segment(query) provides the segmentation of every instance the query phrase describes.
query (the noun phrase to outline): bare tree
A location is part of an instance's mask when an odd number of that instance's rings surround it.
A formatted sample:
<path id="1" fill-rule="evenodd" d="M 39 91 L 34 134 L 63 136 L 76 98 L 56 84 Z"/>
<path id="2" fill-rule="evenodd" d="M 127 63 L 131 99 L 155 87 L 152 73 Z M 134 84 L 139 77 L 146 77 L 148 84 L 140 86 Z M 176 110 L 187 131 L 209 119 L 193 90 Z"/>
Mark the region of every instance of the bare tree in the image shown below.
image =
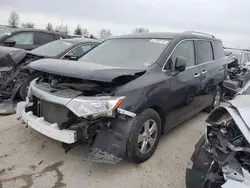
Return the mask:
<path id="1" fill-rule="evenodd" d="M 68 28 L 66 24 L 66 26 L 60 25 L 61 26 L 56 26 L 55 29 L 56 32 L 59 32 L 67 34 L 69 33 L 69 29 Z"/>
<path id="2" fill-rule="evenodd" d="M 10 13 L 8 22 L 11 27 L 14 28 L 18 27 L 20 21 L 19 14 L 16 12 L 14 11 Z"/>
<path id="3" fill-rule="evenodd" d="M 147 28 L 135 28 L 133 31 L 133 33 L 144 33 L 149 32 L 149 29 Z"/>
<path id="4" fill-rule="evenodd" d="M 86 37 L 90 36 L 89 35 L 89 33 L 87 29 L 85 28 L 83 29 L 82 30 L 82 35 Z"/>
<path id="5" fill-rule="evenodd" d="M 102 29 L 100 32 L 100 38 L 105 39 L 106 39 L 112 36 L 112 35 L 111 31 L 106 29 Z"/>
<path id="6" fill-rule="evenodd" d="M 75 28 L 74 34 L 78 35 L 82 35 L 82 29 L 80 25 L 77 25 L 76 30 Z"/>
<path id="7" fill-rule="evenodd" d="M 53 31 L 53 26 L 49 21 L 46 27 L 46 30 L 51 31 Z"/>
<path id="8" fill-rule="evenodd" d="M 28 23 L 22 23 L 22 27 L 25 28 L 35 28 L 35 24 L 30 22 L 26 22 Z"/>

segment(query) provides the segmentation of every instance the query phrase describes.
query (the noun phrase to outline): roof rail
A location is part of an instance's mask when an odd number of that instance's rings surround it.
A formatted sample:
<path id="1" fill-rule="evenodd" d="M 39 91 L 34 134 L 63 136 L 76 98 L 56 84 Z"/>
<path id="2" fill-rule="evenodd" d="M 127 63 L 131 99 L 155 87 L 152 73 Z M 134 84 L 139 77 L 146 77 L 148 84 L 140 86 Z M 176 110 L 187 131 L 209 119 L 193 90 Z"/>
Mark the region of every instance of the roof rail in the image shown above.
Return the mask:
<path id="1" fill-rule="evenodd" d="M 216 37 L 213 35 L 201 32 L 193 31 L 185 31 L 184 33 L 194 34 L 198 35 L 207 36 L 214 38 Z"/>

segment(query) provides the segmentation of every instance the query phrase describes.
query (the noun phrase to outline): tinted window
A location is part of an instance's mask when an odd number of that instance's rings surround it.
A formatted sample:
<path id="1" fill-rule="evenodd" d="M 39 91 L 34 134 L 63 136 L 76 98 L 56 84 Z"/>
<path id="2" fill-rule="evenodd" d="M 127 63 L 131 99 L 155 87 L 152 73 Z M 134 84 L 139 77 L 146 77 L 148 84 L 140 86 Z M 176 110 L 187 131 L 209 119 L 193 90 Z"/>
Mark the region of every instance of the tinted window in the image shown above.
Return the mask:
<path id="1" fill-rule="evenodd" d="M 7 39 L 5 40 L 7 41 L 12 40 L 16 42 L 16 44 L 21 45 L 30 45 L 34 44 L 34 33 L 32 32 L 21 32 L 16 34 L 15 34 Z"/>
<path id="2" fill-rule="evenodd" d="M 95 46 L 96 45 L 90 44 L 85 44 L 87 45 L 82 45 L 77 47 L 68 53 L 68 54 L 76 57 L 80 57 L 85 53 Z"/>
<path id="3" fill-rule="evenodd" d="M 213 54 L 212 49 L 211 42 L 207 41 L 197 40 L 196 43 L 197 59 L 197 63 L 199 64 L 211 61 L 213 60 Z"/>
<path id="4" fill-rule="evenodd" d="M 51 42 L 34 49 L 34 50 L 31 51 L 31 53 L 48 57 L 52 57 L 56 56 L 70 48 L 75 44 L 67 41 L 60 40 L 56 40 L 56 41 Z"/>
<path id="5" fill-rule="evenodd" d="M 54 35 L 52 34 L 40 32 L 36 32 L 35 35 L 35 43 L 39 45 L 41 45 L 54 41 L 55 39 Z"/>
<path id="6" fill-rule="evenodd" d="M 185 41 L 181 43 L 177 46 L 177 47 L 172 54 L 172 55 L 169 61 L 170 61 L 170 65 L 171 63 L 173 68 L 175 66 L 176 58 L 178 57 L 182 57 L 186 58 L 186 63 L 187 63 L 186 67 L 194 66 L 195 64 L 194 46 L 194 42 L 192 41 Z"/>
<path id="7" fill-rule="evenodd" d="M 170 41 L 166 39 L 109 39 L 96 47 L 81 58 L 80 57 L 79 61 L 83 61 L 90 62 L 107 66 L 120 67 L 144 68 L 145 68 L 156 62 Z"/>
<path id="8" fill-rule="evenodd" d="M 216 59 L 220 59 L 225 57 L 225 54 L 223 48 L 222 42 L 212 42 L 214 54 L 214 58 Z"/>

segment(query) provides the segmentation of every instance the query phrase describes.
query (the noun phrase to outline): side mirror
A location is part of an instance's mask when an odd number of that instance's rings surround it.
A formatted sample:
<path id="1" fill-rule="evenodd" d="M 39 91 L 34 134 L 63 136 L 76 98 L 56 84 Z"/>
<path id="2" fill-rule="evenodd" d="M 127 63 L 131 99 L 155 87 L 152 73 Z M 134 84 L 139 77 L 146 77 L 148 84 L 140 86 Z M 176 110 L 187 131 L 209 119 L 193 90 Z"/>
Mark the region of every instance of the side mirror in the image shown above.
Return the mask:
<path id="1" fill-rule="evenodd" d="M 16 41 L 12 40 L 7 40 L 4 42 L 4 46 L 10 47 L 14 47 L 16 43 Z"/>
<path id="2" fill-rule="evenodd" d="M 180 71 L 178 72 L 183 72 L 186 68 L 186 58 L 179 56 L 181 57 L 177 57 L 176 59 L 175 66 L 175 70 Z"/>
<path id="3" fill-rule="evenodd" d="M 65 54 L 64 59 L 73 60 L 75 61 L 78 60 L 78 57 L 71 55 L 66 55 Z"/>

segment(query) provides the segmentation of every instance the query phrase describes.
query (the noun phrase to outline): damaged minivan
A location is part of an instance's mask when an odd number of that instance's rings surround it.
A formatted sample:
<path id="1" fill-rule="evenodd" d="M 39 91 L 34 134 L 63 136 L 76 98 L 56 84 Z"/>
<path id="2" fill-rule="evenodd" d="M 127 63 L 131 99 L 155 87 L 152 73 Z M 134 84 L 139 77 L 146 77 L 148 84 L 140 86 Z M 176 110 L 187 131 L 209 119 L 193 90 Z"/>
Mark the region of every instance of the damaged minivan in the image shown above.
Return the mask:
<path id="1" fill-rule="evenodd" d="M 64 61 L 52 59 L 44 59 L 35 61 L 29 64 L 30 68 L 41 72 L 41 76 L 31 82 L 26 100 L 17 104 L 17 115 L 27 124 L 38 132 L 63 143 L 62 145 L 66 152 L 80 144 L 88 146 L 89 150 L 85 157 L 89 161 L 116 163 L 125 158 L 135 163 L 140 163 L 150 158 L 156 149 L 161 134 L 167 132 L 182 122 L 204 109 L 209 111 L 218 106 L 222 95 L 221 85 L 225 77 L 225 69 L 226 61 L 223 49 L 222 42 L 211 35 L 195 32 L 185 32 L 183 33 L 146 33 L 129 35 L 110 38 L 99 45 L 77 61 Z"/>

